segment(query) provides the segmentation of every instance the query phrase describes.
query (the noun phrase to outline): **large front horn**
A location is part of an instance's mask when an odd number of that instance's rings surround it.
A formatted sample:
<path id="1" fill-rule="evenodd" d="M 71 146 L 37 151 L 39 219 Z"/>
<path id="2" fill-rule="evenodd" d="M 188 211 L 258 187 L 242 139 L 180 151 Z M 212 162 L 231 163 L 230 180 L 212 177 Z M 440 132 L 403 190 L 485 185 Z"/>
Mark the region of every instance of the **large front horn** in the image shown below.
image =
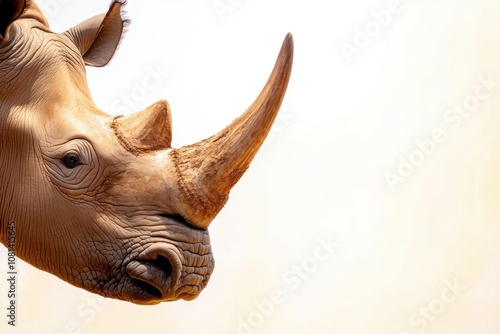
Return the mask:
<path id="1" fill-rule="evenodd" d="M 244 173 L 268 134 L 279 109 L 285 94 L 291 72 L 293 57 L 293 39 L 290 33 L 285 38 L 274 68 L 264 88 L 258 97 L 245 113 L 216 135 L 195 144 L 172 150 L 170 154 L 177 173 L 177 182 L 181 198 L 181 214 L 192 224 L 197 227 L 206 228 L 226 203 L 230 190 Z"/>

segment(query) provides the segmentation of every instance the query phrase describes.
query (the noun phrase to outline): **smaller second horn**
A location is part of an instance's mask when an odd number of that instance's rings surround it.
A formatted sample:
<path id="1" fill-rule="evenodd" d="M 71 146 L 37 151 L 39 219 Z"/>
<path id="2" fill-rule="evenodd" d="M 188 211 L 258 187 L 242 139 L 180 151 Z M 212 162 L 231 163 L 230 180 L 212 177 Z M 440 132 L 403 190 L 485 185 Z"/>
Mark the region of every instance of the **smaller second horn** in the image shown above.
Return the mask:
<path id="1" fill-rule="evenodd" d="M 135 154 L 145 153 L 170 148 L 172 139 L 172 123 L 170 109 L 167 100 L 161 100 L 141 111 L 128 116 L 118 116 L 113 120 L 112 127 L 121 143 L 127 150 Z"/>

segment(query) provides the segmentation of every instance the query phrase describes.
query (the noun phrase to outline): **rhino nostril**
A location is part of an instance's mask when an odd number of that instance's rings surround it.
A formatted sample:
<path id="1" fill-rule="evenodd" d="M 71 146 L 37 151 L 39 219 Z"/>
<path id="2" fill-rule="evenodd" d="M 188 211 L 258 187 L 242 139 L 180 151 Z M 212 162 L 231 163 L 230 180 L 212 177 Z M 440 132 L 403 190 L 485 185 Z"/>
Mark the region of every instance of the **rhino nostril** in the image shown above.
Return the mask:
<path id="1" fill-rule="evenodd" d="M 148 295 L 154 296 L 157 299 L 164 299 L 167 294 L 171 292 L 170 286 L 176 282 L 172 282 L 173 267 L 171 261 L 165 256 L 159 254 L 155 254 L 148 260 L 137 260 L 133 261 L 127 265 L 127 273 L 133 280 L 135 285 L 142 291 Z"/>
<path id="2" fill-rule="evenodd" d="M 165 277 L 169 279 L 172 273 L 172 265 L 170 261 L 165 257 L 161 255 L 157 255 L 157 259 L 154 261 L 152 262 L 156 262 L 159 267 L 160 268 L 164 271 L 165 275 Z"/>
<path id="3" fill-rule="evenodd" d="M 132 278 L 133 281 L 135 285 L 139 287 L 142 291 L 146 292 L 146 294 L 154 296 L 154 298 L 158 299 L 162 299 L 162 294 L 160 290 L 153 285 L 147 282 L 140 279 L 134 278 Z"/>

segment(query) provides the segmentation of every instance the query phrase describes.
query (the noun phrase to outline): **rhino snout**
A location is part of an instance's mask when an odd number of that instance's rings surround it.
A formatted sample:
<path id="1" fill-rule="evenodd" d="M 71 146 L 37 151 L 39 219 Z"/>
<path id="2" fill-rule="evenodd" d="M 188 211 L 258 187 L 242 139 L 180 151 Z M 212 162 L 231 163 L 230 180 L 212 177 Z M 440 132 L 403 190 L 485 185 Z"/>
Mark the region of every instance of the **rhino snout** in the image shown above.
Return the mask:
<path id="1" fill-rule="evenodd" d="M 188 300 L 195 299 L 207 284 L 214 267 L 214 262 L 210 245 L 204 245 L 177 243 L 157 242 L 148 247 L 139 256 L 128 263 L 125 270 L 130 279 L 129 293 L 132 301 L 138 304 L 155 304 L 166 301 L 173 301 L 181 299 Z"/>

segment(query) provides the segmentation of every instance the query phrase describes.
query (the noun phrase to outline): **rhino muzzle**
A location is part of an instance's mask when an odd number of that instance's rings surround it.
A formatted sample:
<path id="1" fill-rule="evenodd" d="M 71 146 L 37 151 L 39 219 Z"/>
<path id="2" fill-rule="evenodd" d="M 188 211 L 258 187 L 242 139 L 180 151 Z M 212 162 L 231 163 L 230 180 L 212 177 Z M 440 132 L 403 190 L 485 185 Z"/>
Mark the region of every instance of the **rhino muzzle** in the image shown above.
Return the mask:
<path id="1" fill-rule="evenodd" d="M 154 304 L 165 301 L 172 301 L 180 299 L 189 300 L 196 298 L 208 282 L 214 267 L 214 262 L 211 250 L 210 245 L 201 246 L 197 245 L 181 248 L 165 243 L 155 243 L 145 250 L 137 259 L 130 261 L 126 267 L 126 273 L 132 280 L 132 285 L 135 285 L 138 289 L 131 288 L 132 294 L 130 297 L 135 303 Z"/>

